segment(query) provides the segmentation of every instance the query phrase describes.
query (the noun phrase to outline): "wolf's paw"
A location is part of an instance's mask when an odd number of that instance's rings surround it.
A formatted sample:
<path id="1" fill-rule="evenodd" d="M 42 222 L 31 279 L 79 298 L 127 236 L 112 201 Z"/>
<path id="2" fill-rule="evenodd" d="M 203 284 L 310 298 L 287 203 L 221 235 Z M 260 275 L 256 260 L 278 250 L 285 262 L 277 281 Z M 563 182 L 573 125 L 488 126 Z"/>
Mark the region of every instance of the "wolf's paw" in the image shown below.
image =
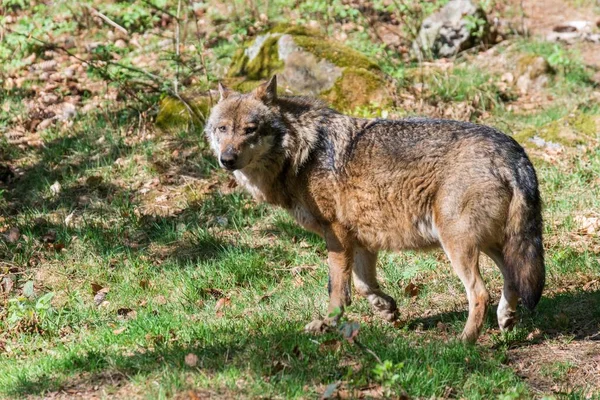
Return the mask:
<path id="1" fill-rule="evenodd" d="M 464 331 L 458 336 L 458 340 L 462 341 L 463 343 L 470 344 L 474 344 L 477 340 L 479 336 L 479 332 L 475 331 L 476 332 L 470 332 Z"/>
<path id="2" fill-rule="evenodd" d="M 515 326 L 517 321 L 515 313 L 514 312 L 507 315 L 498 318 L 498 322 L 500 330 L 504 332 L 507 331 L 511 331 L 514 327 Z"/>
<path id="3" fill-rule="evenodd" d="M 367 298 L 371 304 L 372 308 L 376 315 L 387 321 L 391 322 L 395 321 L 398 317 L 398 312 L 396 303 L 394 299 L 389 296 L 385 295 L 372 295 Z"/>
<path id="4" fill-rule="evenodd" d="M 391 310 L 383 309 L 382 310 L 374 309 L 375 314 L 384 320 L 389 322 L 393 322 L 397 320 L 398 318 L 398 310 L 396 309 Z"/>
<path id="5" fill-rule="evenodd" d="M 326 321 L 317 319 L 305 325 L 304 331 L 308 333 L 318 334 L 326 332 L 330 327 L 329 325 Z"/>

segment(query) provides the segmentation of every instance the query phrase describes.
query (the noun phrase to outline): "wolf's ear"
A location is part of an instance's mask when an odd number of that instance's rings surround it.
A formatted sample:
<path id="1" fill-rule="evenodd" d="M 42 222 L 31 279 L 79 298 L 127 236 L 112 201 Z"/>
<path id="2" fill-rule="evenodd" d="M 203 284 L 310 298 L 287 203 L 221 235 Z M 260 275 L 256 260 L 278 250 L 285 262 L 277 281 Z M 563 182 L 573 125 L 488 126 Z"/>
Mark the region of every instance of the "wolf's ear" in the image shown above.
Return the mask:
<path id="1" fill-rule="evenodd" d="M 271 104 L 276 100 L 277 94 L 277 80 L 276 75 L 273 75 L 271 79 L 267 82 L 262 84 L 255 89 L 253 93 L 256 98 L 260 100 L 266 104 Z"/>
<path id="2" fill-rule="evenodd" d="M 230 96 L 230 95 L 234 92 L 225 86 L 220 82 L 218 84 L 218 88 L 220 96 L 219 101 L 220 102 L 224 100 Z"/>

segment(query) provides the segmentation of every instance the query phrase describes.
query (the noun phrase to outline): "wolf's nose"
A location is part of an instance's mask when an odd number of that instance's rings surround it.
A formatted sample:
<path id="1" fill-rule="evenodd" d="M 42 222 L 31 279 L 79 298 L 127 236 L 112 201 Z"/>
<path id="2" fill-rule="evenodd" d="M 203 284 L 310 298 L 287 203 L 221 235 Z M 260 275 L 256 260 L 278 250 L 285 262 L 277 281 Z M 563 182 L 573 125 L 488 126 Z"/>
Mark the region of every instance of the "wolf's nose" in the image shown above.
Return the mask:
<path id="1" fill-rule="evenodd" d="M 231 152 L 223 152 L 225 153 L 221 154 L 220 159 L 222 165 L 229 170 L 234 170 L 235 168 L 236 163 L 237 159 L 237 155 L 235 153 Z"/>

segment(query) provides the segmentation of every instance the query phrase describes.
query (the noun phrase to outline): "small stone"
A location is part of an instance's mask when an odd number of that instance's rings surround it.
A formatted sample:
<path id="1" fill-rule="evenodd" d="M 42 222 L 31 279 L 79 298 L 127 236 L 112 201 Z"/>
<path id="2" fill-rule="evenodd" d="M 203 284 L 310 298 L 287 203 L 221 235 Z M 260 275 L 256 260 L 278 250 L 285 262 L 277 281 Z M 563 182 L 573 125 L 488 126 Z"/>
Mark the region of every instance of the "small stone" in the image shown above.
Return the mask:
<path id="1" fill-rule="evenodd" d="M 17 242 L 21 236 L 19 228 L 15 227 L 14 227 L 10 229 L 8 233 L 3 235 L 5 239 L 7 242 L 12 244 Z"/>
<path id="2" fill-rule="evenodd" d="M 35 61 L 37 56 L 36 53 L 32 53 L 32 54 L 24 59 L 23 62 L 26 65 L 31 65 Z"/>
<path id="3" fill-rule="evenodd" d="M 553 29 L 554 32 L 587 32 L 591 31 L 593 27 L 593 23 L 590 21 L 581 20 L 583 21 L 570 21 L 560 25 L 555 26 Z"/>
<path id="4" fill-rule="evenodd" d="M 60 73 L 57 72 L 55 73 L 50 74 L 49 78 L 51 81 L 60 82 L 64 80 L 63 75 Z"/>
<path id="5" fill-rule="evenodd" d="M 505 72 L 501 77 L 501 81 L 511 84 L 514 82 L 514 75 L 510 72 Z"/>
<path id="6" fill-rule="evenodd" d="M 47 60 L 49 61 L 44 61 L 38 64 L 37 63 L 37 67 L 43 71 L 49 72 L 51 71 L 55 71 L 55 70 L 57 63 L 55 60 Z"/>
<path id="7" fill-rule="evenodd" d="M 54 120 L 54 118 L 48 118 L 43 120 L 37 125 L 36 129 L 37 131 L 41 131 L 46 129 L 52 125 Z"/>
<path id="8" fill-rule="evenodd" d="M 77 115 L 77 110 L 75 105 L 70 103 L 65 102 L 64 104 L 63 102 L 62 114 L 59 118 L 63 120 L 69 120 L 73 118 Z"/>
<path id="9" fill-rule="evenodd" d="M 52 93 L 47 93 L 42 96 L 41 99 L 42 102 L 48 105 L 54 104 L 59 101 L 57 100 L 59 99 L 58 96 Z"/>
<path id="10" fill-rule="evenodd" d="M 119 39 L 114 42 L 115 47 L 116 47 L 120 49 L 124 49 L 128 47 L 127 43 L 122 39 Z"/>
<path id="11" fill-rule="evenodd" d="M 187 366 L 192 368 L 197 366 L 199 360 L 198 356 L 192 353 L 190 353 L 186 355 L 184 361 Z"/>
<path id="12" fill-rule="evenodd" d="M 5 80 L 4 87 L 7 91 L 11 91 L 15 86 L 15 82 L 12 78 L 8 78 Z"/>
<path id="13" fill-rule="evenodd" d="M 62 188 L 62 187 L 58 181 L 57 181 L 52 185 L 50 186 L 50 190 L 52 194 L 56 196 L 57 195 L 61 192 Z"/>

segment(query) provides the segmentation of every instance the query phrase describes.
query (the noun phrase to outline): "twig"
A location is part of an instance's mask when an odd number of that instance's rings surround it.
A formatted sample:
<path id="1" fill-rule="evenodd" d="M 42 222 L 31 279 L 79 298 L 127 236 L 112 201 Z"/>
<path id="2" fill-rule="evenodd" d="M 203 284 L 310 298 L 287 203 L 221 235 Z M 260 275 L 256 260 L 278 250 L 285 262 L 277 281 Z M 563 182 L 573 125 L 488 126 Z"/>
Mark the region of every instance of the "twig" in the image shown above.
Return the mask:
<path id="1" fill-rule="evenodd" d="M 150 87 L 158 92 L 161 92 L 161 86 L 164 81 L 164 78 L 138 68 L 133 67 L 121 64 L 109 60 L 101 61 L 107 65 L 110 65 L 130 71 L 142 74 L 151 79 L 154 85 L 141 81 L 135 82 Z M 4 28 L 12 33 L 37 41 L 53 49 L 60 50 L 81 62 L 98 70 L 102 69 L 93 62 L 81 58 L 74 54 L 64 47 L 51 43 L 45 41 L 36 37 L 13 30 L 9 28 Z M 167 87 L 163 90 L 168 94 L 176 98 L 182 102 L 187 109 L 189 113 L 197 119 L 201 121 L 204 117 L 194 110 L 188 99 L 175 92 Z M 110 78 L 114 83 L 116 80 Z"/>
<path id="2" fill-rule="evenodd" d="M 109 18 L 109 17 L 90 6 L 86 5 L 91 12 L 102 19 L 107 23 L 127 35 L 129 35 L 129 33 L 126 29 Z"/>
<path id="3" fill-rule="evenodd" d="M 521 27 L 521 33 L 526 37 L 527 35 L 525 29 L 525 17 L 523 0 L 521 0 L 519 4 L 520 17 Z"/>
<path id="4" fill-rule="evenodd" d="M 413 36 L 412 39 L 417 41 L 418 35 L 418 31 L 415 30 L 413 25 L 406 20 L 402 11 L 402 5 L 408 13 L 413 14 L 413 18 L 415 18 L 416 14 L 403 0 L 397 1 L 399 0 L 393 0 L 394 3 L 399 12 L 398 11 L 398 16 L 399 16 L 403 24 L 409 29 L 409 33 Z M 422 21 L 420 21 L 420 17 L 417 17 L 420 25 Z"/>
<path id="5" fill-rule="evenodd" d="M 204 69 L 204 71 L 207 87 L 210 83 L 208 72 L 208 70 L 206 66 L 206 62 L 204 56 L 205 41 L 203 40 L 200 32 L 198 26 L 198 18 L 196 13 L 192 13 L 194 17 L 194 21 L 196 29 L 196 35 L 198 42 L 202 44 L 202 50 L 198 49 L 201 60 L 201 64 Z M 211 102 L 211 107 L 214 103 L 214 99 L 210 90 L 208 90 L 208 94 Z M 190 0 L 190 5 L 193 5 L 193 0 Z"/>
<path id="6" fill-rule="evenodd" d="M 354 339 L 353 342 L 362 350 L 370 354 L 376 359 L 379 364 L 382 364 L 382 360 L 371 350 L 361 343 L 356 339 Z"/>
<path id="7" fill-rule="evenodd" d="M 152 8 L 173 18 L 177 20 L 178 21 L 180 20 L 178 14 L 177 16 L 168 11 L 167 10 L 160 7 L 159 7 L 148 0 L 140 0 L 144 3 L 148 5 Z"/>
<path id="8" fill-rule="evenodd" d="M 138 68 L 133 67 L 106 60 L 108 61 L 103 61 L 106 65 L 110 65 L 134 72 L 142 74 L 151 79 L 155 85 L 150 84 L 142 81 L 135 82 L 150 87 L 158 92 L 161 92 L 161 85 L 164 81 L 164 78 Z M 95 69 L 102 70 L 96 64 L 87 60 L 81 58 L 74 54 L 64 47 L 51 43 L 45 41 L 41 39 L 15 31 L 9 28 L 4 28 L 11 32 L 34 40 L 54 49 L 63 51 L 70 56 Z M 178 93 L 176 93 L 167 87 L 163 89 L 170 95 L 181 101 L 187 109 L 190 114 L 200 120 L 201 120 L 205 117 L 200 115 L 191 106 L 189 100 Z M 110 80 L 114 81 L 116 80 L 112 79 Z"/>
<path id="9" fill-rule="evenodd" d="M 179 20 L 181 4 L 181 0 L 178 0 L 177 15 L 177 22 L 175 26 L 175 38 L 176 50 L 175 48 L 176 56 L 176 72 L 173 83 L 174 89 L 175 94 L 178 94 L 178 82 L 180 69 L 180 65 L 179 61 L 180 57 L 180 20 Z"/>
<path id="10" fill-rule="evenodd" d="M 37 41 L 43 44 L 51 49 L 59 50 L 64 52 L 68 55 L 94 68 L 100 69 L 96 64 L 87 60 L 81 58 L 71 52 L 67 48 L 53 43 L 47 42 L 34 36 L 25 34 L 14 30 L 9 28 L 4 28 L 12 33 Z M 134 72 L 140 73 L 146 76 L 151 79 L 156 83 L 161 83 L 165 80 L 160 77 L 151 73 L 138 68 L 133 67 L 121 64 L 108 60 L 102 60 L 103 63 L 125 69 Z"/>

